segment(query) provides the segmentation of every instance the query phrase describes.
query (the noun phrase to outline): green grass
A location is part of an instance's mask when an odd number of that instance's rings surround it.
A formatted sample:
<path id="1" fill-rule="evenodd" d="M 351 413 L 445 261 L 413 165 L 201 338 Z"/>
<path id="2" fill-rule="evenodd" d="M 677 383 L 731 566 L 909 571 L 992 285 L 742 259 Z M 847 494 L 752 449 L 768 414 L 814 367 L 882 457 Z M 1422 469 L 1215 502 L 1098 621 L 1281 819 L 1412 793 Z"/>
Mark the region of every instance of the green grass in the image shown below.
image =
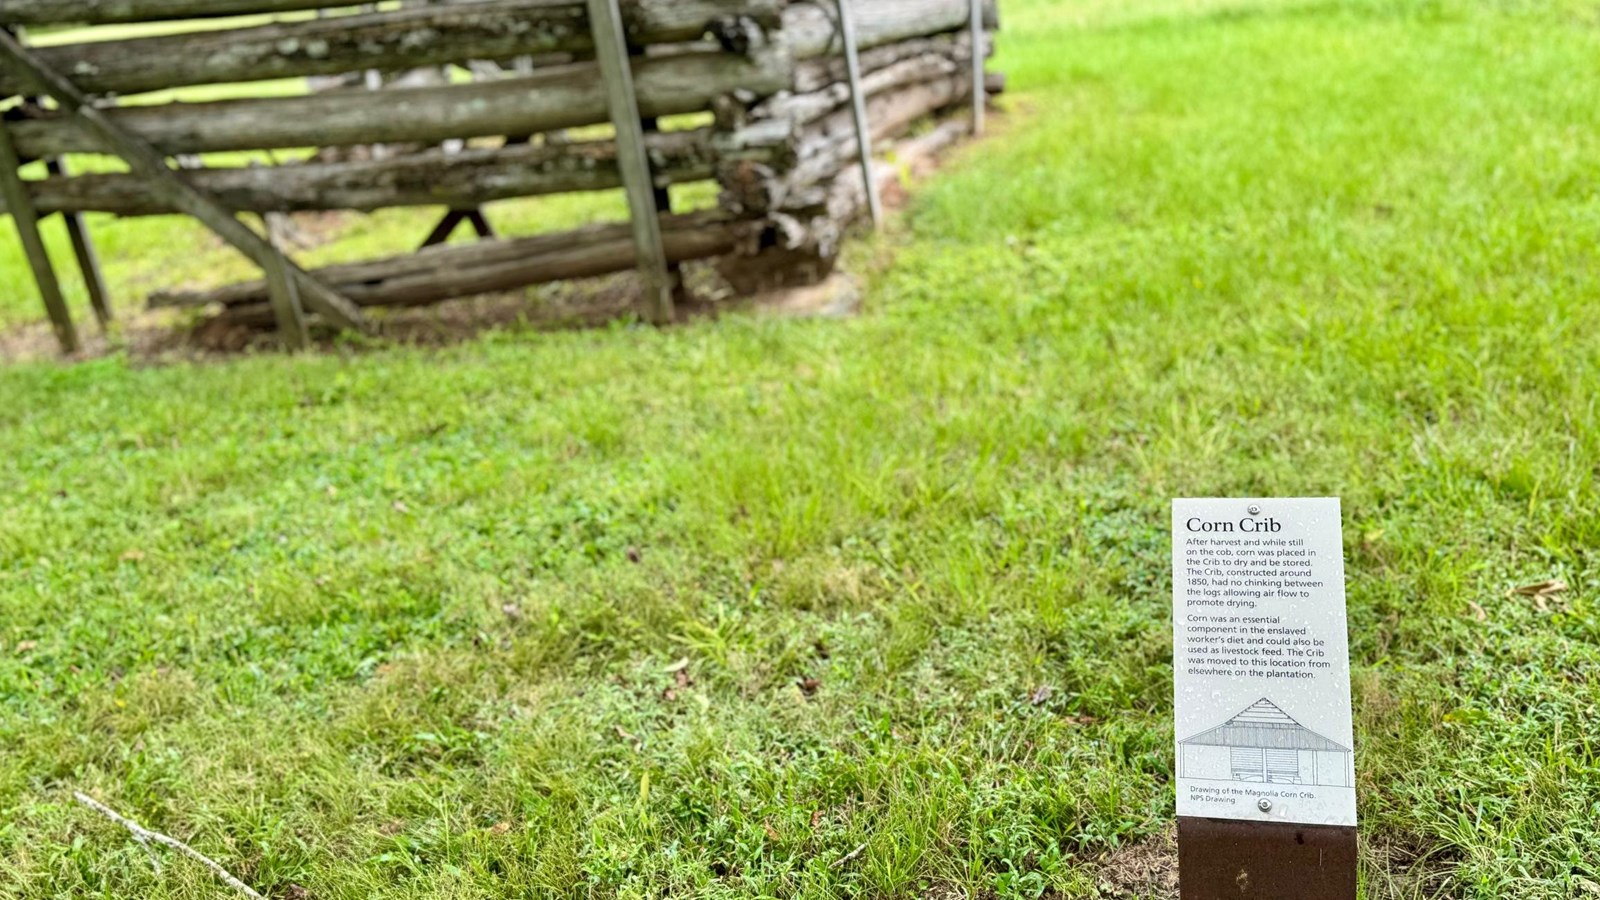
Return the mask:
<path id="1" fill-rule="evenodd" d="M 873 273 L 868 313 L 847 323 L 734 318 L 674 329 L 495 335 L 471 345 L 145 368 L 122 358 L 0 371 L 0 895 L 31 897 L 215 898 L 221 891 L 199 867 L 170 856 L 158 875 L 138 845 L 69 800 L 75 788 L 195 845 L 271 896 L 333 898 L 616 896 L 1096 897 L 1102 855 L 1158 833 L 1173 816 L 1167 503 L 1174 495 L 1337 494 L 1345 501 L 1365 897 L 1578 898 L 1600 891 L 1600 591 L 1599 393 L 1600 33 L 1587 3 L 1009 1 L 1002 60 L 1016 87 L 1002 137 L 964 153 L 921 194 L 898 231 L 858 253 Z M 133 223 L 121 247 L 167 253 L 114 261 L 123 283 L 213 264 L 163 224 Z M 1573 587 L 1540 605 L 1507 589 L 1552 577 Z"/>

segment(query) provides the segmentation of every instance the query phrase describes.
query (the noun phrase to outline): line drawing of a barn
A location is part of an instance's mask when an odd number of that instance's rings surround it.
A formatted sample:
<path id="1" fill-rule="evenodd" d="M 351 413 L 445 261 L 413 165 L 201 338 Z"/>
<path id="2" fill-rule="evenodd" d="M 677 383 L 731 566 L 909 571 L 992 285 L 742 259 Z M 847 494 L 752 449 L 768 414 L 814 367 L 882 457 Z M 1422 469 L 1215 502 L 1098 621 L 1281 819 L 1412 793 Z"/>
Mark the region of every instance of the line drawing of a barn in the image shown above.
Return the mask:
<path id="1" fill-rule="evenodd" d="M 1179 777 L 1195 779 L 1258 783 L 1354 787 L 1353 755 L 1350 749 L 1302 725 L 1267 698 L 1263 697 L 1224 723 L 1180 741 Z"/>

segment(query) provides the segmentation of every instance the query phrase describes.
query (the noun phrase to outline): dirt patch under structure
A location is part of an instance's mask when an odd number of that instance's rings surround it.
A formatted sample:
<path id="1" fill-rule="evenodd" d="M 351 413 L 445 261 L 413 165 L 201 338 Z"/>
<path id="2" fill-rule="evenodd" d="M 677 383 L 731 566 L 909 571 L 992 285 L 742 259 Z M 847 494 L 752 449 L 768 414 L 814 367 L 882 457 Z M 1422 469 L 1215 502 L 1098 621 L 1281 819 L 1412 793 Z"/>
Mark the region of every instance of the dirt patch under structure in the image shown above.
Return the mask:
<path id="1" fill-rule="evenodd" d="M 1175 827 L 1170 827 L 1162 832 L 1138 842 L 1127 844 L 1106 854 L 1093 864 L 1099 882 L 1098 886 L 1102 897 L 1132 900 L 1175 900 L 1179 897 L 1178 858 Z"/>

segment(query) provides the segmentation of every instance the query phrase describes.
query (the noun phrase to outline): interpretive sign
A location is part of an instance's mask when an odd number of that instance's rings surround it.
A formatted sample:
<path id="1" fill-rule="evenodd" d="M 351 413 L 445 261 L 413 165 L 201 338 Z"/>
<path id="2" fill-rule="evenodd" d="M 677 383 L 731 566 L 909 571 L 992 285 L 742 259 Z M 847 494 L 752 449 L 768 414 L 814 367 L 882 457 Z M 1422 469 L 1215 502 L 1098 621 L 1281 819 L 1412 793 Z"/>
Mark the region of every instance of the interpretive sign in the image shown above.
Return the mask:
<path id="1" fill-rule="evenodd" d="M 1356 808 L 1351 702 L 1340 502 L 1336 499 L 1186 499 L 1173 502 L 1174 654 L 1177 810 L 1180 824 L 1180 873 L 1185 898 L 1209 896 L 1222 885 L 1237 894 L 1242 878 L 1264 896 L 1283 898 L 1353 897 Z"/>

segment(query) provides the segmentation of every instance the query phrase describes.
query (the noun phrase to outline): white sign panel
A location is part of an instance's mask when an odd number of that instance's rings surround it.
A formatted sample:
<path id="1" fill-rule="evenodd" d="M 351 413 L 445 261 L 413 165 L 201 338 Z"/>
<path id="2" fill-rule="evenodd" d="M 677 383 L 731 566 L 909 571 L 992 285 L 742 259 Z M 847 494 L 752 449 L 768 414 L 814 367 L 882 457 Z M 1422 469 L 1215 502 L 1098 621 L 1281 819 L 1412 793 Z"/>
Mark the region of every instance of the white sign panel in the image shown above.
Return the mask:
<path id="1" fill-rule="evenodd" d="M 1352 826 L 1356 824 L 1351 701 L 1340 501 L 1336 499 L 1182 499 L 1173 504 L 1174 657 L 1178 816 Z"/>

